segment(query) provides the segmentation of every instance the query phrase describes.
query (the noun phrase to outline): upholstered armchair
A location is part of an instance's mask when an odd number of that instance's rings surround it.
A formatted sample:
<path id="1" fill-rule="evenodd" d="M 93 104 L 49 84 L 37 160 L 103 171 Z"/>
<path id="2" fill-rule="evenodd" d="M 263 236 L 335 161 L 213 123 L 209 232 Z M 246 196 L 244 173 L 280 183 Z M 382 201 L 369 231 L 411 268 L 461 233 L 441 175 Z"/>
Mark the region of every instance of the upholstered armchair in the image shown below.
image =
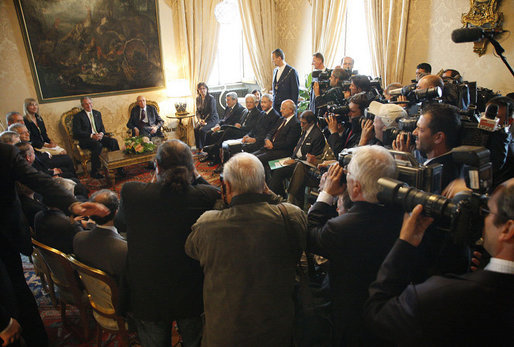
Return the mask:
<path id="1" fill-rule="evenodd" d="M 165 116 L 164 118 L 160 113 L 160 109 L 158 103 L 154 101 L 150 100 L 146 100 L 146 104 L 155 107 L 157 111 L 163 120 L 165 120 Z M 161 130 L 164 136 L 163 142 L 167 140 L 166 132 L 169 132 L 170 130 L 166 125 L 166 121 Z M 134 102 L 129 105 L 128 110 L 128 116 L 130 117 L 133 108 L 138 105 L 137 102 Z M 132 137 L 132 130 L 128 128 L 127 133 L 127 137 Z"/>

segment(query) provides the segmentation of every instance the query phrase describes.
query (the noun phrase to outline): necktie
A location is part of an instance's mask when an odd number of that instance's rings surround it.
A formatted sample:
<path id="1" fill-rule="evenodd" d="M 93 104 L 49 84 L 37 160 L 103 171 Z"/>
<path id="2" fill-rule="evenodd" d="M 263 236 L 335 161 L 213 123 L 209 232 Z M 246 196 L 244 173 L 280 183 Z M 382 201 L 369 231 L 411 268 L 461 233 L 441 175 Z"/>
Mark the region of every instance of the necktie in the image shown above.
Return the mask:
<path id="1" fill-rule="evenodd" d="M 97 132 L 96 126 L 95 125 L 94 118 L 92 112 L 88 112 L 88 114 L 91 124 L 93 133 L 96 134 Z"/>
<path id="2" fill-rule="evenodd" d="M 276 141 L 274 140 L 276 139 L 283 128 L 287 120 L 288 119 L 284 119 L 279 127 L 276 131 L 272 139 L 272 142 Z"/>
<path id="3" fill-rule="evenodd" d="M 293 156 L 295 156 L 299 158 L 301 158 L 301 154 L 300 156 L 298 152 L 299 151 L 305 140 L 306 134 L 308 132 L 304 131 L 303 131 L 302 135 L 297 144 L 293 152 Z"/>
<path id="4" fill-rule="evenodd" d="M 141 122 L 143 122 L 143 124 L 146 117 L 146 113 L 144 109 L 141 111 Z"/>

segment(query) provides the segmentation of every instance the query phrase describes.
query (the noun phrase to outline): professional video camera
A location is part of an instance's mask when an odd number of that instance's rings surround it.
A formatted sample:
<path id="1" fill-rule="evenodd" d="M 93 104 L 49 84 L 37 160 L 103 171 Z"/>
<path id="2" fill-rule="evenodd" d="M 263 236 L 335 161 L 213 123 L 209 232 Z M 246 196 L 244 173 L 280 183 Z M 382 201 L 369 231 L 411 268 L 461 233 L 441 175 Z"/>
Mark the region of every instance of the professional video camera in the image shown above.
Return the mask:
<path id="1" fill-rule="evenodd" d="M 316 70 L 312 71 L 312 78 L 311 89 L 313 84 L 317 82 L 319 85 L 320 95 L 324 94 L 324 93 L 330 89 L 330 83 L 329 79 L 330 79 L 331 72 L 332 71 L 327 69 L 326 71 Z"/>
<path id="2" fill-rule="evenodd" d="M 326 106 L 327 112 L 334 115 L 338 123 L 340 123 L 346 126 L 350 125 L 350 119 L 348 115 L 350 111 L 349 106 L 345 104 L 330 104 Z M 327 124 L 325 116 L 318 116 L 318 125 L 322 130 Z"/>
<path id="3" fill-rule="evenodd" d="M 412 89 L 412 85 L 401 88 L 395 89 L 390 91 L 390 95 L 396 98 L 401 95 L 405 96 L 410 104 L 414 104 L 420 102 L 436 99 L 439 99 L 443 96 L 441 87 L 436 87 L 421 89 Z"/>
<path id="4" fill-rule="evenodd" d="M 437 221 L 439 228 L 447 231 L 451 233 L 456 244 L 467 245 L 474 245 L 481 237 L 483 226 L 483 218 L 481 215 L 481 208 L 486 204 L 487 198 L 476 193 L 462 192 L 456 195 L 453 199 L 449 199 L 440 195 L 430 193 L 411 187 L 403 182 L 388 178 L 381 178 L 377 181 L 382 187 L 382 191 L 378 193 L 378 198 L 382 203 L 402 206 L 405 211 L 411 211 L 415 206 L 419 204 L 423 205 L 423 213 L 428 216 L 433 217 Z"/>

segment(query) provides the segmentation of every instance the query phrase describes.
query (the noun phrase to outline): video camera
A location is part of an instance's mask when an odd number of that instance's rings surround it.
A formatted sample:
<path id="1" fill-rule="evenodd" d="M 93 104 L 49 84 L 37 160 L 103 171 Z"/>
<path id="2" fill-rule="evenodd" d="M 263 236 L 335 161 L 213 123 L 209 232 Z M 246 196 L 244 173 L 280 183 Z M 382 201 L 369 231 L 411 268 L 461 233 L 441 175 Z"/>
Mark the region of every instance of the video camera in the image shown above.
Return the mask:
<path id="1" fill-rule="evenodd" d="M 406 97 L 409 103 L 409 104 L 413 104 L 429 100 L 438 99 L 442 98 L 443 92 L 440 87 L 434 87 L 422 89 L 415 89 L 412 84 L 401 88 L 395 89 L 390 91 L 390 95 L 394 98 L 394 101 L 396 101 L 397 97 L 401 95 Z"/>
<path id="2" fill-rule="evenodd" d="M 326 71 L 316 70 L 312 71 L 312 78 L 311 89 L 313 84 L 317 82 L 319 86 L 320 94 L 320 95 L 323 94 L 330 89 L 330 82 L 329 80 L 331 75 L 331 71 L 327 69 Z"/>
<path id="3" fill-rule="evenodd" d="M 348 115 L 350 111 L 349 106 L 345 104 L 331 104 L 326 106 L 327 108 L 327 112 L 334 115 L 338 123 L 348 126 L 350 123 L 350 119 Z M 318 116 L 318 125 L 322 130 L 327 124 L 326 118 L 323 116 Z"/>

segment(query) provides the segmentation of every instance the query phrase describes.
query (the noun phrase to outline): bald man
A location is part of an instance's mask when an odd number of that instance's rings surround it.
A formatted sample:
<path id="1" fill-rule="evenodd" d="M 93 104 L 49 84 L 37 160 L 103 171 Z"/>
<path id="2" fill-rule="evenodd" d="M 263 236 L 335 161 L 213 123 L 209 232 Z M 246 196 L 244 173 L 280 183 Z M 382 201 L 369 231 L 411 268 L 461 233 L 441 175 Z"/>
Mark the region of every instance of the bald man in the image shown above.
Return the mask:
<path id="1" fill-rule="evenodd" d="M 153 137 L 158 136 L 163 138 L 161 128 L 164 124 L 164 122 L 158 113 L 155 107 L 150 105 L 147 105 L 145 96 L 137 96 L 137 105 L 133 108 L 128 122 L 127 127 L 132 130 L 132 135 L 135 136 L 143 135 L 141 136 Z"/>

